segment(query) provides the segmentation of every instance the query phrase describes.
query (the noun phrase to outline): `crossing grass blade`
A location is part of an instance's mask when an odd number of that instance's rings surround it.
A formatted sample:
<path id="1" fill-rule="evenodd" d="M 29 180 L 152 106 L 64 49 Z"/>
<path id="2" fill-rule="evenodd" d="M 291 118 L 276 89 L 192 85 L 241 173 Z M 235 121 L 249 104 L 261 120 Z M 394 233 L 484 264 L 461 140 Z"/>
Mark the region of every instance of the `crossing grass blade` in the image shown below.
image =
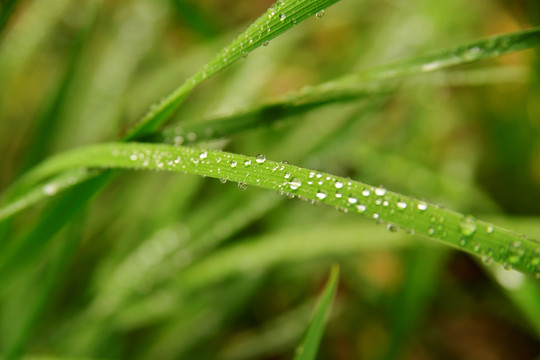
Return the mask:
<path id="1" fill-rule="evenodd" d="M 297 360 L 312 360 L 316 358 L 317 351 L 324 332 L 327 318 L 337 289 L 339 274 L 339 268 L 337 265 L 332 268 L 329 278 L 318 304 L 312 321 L 302 344 L 299 348 L 294 359 Z"/>
<path id="2" fill-rule="evenodd" d="M 125 137 L 126 140 L 133 140 L 154 131 L 166 122 L 192 89 L 209 77 L 232 64 L 262 45 L 267 45 L 269 41 L 320 11 L 339 1 L 337 0 L 306 0 L 302 1 L 290 0 L 279 0 L 231 43 L 205 65 L 194 75 L 172 93 L 161 101 L 153 105 L 150 110 Z"/>
<path id="3" fill-rule="evenodd" d="M 267 160 L 262 155 L 254 157 L 223 152 L 156 144 L 130 143 L 109 143 L 77 149 L 51 158 L 26 175 L 25 182 L 28 186 L 36 186 L 29 191 L 34 192 L 39 188 L 56 187 L 54 183 L 43 184 L 44 180 L 58 173 L 80 167 L 111 169 L 130 169 L 180 172 L 211 177 L 239 183 L 240 189 L 249 185 L 279 191 L 318 204 L 326 204 L 346 211 L 355 212 L 385 223 L 390 231 L 404 230 L 438 240 L 446 244 L 481 257 L 487 262 L 495 261 L 509 268 L 535 275 L 540 277 L 540 243 L 489 223 L 410 197 L 349 179 L 291 165 Z"/>

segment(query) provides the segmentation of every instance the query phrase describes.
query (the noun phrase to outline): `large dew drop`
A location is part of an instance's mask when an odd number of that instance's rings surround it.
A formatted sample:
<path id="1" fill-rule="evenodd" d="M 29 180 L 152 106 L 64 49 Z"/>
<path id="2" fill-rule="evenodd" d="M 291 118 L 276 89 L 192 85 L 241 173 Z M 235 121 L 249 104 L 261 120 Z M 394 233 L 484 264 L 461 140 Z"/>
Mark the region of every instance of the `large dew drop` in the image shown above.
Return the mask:
<path id="1" fill-rule="evenodd" d="M 471 236 L 476 232 L 477 228 L 476 221 L 473 217 L 469 216 L 467 216 L 461 221 L 460 226 L 460 230 L 462 234 L 463 235 L 467 237 Z"/>

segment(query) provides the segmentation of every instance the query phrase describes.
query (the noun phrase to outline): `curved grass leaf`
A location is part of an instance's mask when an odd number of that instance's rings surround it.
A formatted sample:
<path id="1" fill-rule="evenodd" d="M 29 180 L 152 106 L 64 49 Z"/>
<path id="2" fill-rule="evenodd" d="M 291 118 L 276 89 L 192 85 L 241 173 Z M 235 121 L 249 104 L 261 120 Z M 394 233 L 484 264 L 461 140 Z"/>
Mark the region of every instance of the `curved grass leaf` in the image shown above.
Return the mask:
<path id="1" fill-rule="evenodd" d="M 533 29 L 489 37 L 485 39 L 458 46 L 446 48 L 434 51 L 424 55 L 389 64 L 376 67 L 370 70 L 355 74 L 347 75 L 335 81 L 339 82 L 343 81 L 348 82 L 366 81 L 376 79 L 378 80 L 398 77 L 418 73 L 430 72 L 454 66 L 476 62 L 480 60 L 498 57 L 510 53 L 536 47 L 540 45 L 540 28 L 533 28 Z"/>
<path id="2" fill-rule="evenodd" d="M 317 306 L 314 317 L 302 344 L 298 350 L 294 359 L 297 360 L 312 360 L 316 358 L 317 351 L 324 332 L 326 321 L 337 289 L 339 274 L 339 266 L 333 266 L 327 283 Z"/>
<path id="3" fill-rule="evenodd" d="M 491 224 L 406 196 L 352 180 L 291 165 L 267 160 L 262 156 L 253 157 L 223 152 L 153 144 L 127 143 L 112 143 L 77 149 L 51 158 L 28 174 L 25 179 L 26 185 L 44 188 L 55 184 L 39 184 L 44 180 L 60 172 L 80 167 L 152 170 L 188 173 L 238 182 L 241 188 L 250 185 L 282 192 L 319 204 L 334 206 L 345 211 L 356 212 L 388 224 L 389 231 L 405 230 L 436 239 L 446 244 L 482 257 L 487 261 L 495 261 L 520 271 L 540 276 L 540 243 Z"/>
<path id="4" fill-rule="evenodd" d="M 251 52 L 262 45 L 266 45 L 271 40 L 306 19 L 314 15 L 318 12 L 337 2 L 339 0 L 279 0 L 232 42 L 175 91 L 158 103 L 153 105 L 150 110 L 128 134 L 125 140 L 133 140 L 154 131 L 166 121 L 193 88 L 203 81 Z"/>
<path id="5" fill-rule="evenodd" d="M 325 83 L 296 92 L 292 92 L 286 95 L 259 105 L 224 116 L 200 121 L 186 122 L 179 126 L 169 128 L 157 133 L 151 134 L 143 138 L 144 141 L 179 145 L 186 144 L 230 136 L 236 133 L 257 128 L 268 127 L 286 120 L 291 117 L 303 114 L 327 105 L 343 102 L 356 101 L 361 99 L 390 94 L 402 88 L 412 88 L 420 86 L 471 86 L 501 83 L 526 81 L 526 73 L 523 68 L 509 67 L 499 67 L 492 69 L 487 69 L 449 72 L 427 78 L 406 81 L 386 80 L 352 83 L 333 84 Z"/>

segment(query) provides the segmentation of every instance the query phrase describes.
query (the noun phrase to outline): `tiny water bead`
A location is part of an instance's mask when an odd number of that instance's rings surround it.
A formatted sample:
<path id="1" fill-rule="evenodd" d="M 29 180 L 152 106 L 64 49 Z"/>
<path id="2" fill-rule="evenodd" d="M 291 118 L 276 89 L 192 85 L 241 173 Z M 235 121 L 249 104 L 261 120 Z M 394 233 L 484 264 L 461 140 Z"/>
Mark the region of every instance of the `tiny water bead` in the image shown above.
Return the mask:
<path id="1" fill-rule="evenodd" d="M 398 201 L 396 204 L 397 208 L 403 210 L 407 208 L 407 203 L 403 201 Z"/>
<path id="2" fill-rule="evenodd" d="M 417 207 L 418 210 L 423 211 L 427 210 L 428 206 L 429 205 L 425 202 L 423 201 L 419 201 L 421 202 L 418 202 Z"/>
<path id="3" fill-rule="evenodd" d="M 324 200 L 327 196 L 327 194 L 323 191 L 319 190 L 316 195 L 317 198 L 321 200 Z"/>
<path id="4" fill-rule="evenodd" d="M 238 188 L 242 191 L 246 190 L 247 188 L 247 184 L 242 182 L 239 182 L 238 184 Z"/>
<path id="5" fill-rule="evenodd" d="M 284 13 L 281 13 L 279 19 L 281 20 L 279 21 L 284 21 L 287 17 L 288 16 Z"/>
<path id="6" fill-rule="evenodd" d="M 358 201 L 357 199 L 353 197 L 349 197 L 348 199 L 348 203 L 352 204 L 356 204 Z"/>
<path id="7" fill-rule="evenodd" d="M 319 19 L 323 18 L 325 14 L 325 10 L 320 10 L 322 11 L 317 12 L 315 15 L 317 19 Z"/>
<path id="8" fill-rule="evenodd" d="M 208 152 L 205 151 L 203 152 L 199 155 L 199 157 L 202 161 L 203 160 L 207 158 L 208 156 Z"/>
<path id="9" fill-rule="evenodd" d="M 387 192 L 385 188 L 381 186 L 380 186 L 375 189 L 375 194 L 378 196 L 384 196 L 386 193 Z M 365 194 L 364 196 L 366 196 Z"/>
<path id="10" fill-rule="evenodd" d="M 58 190 L 58 186 L 57 185 L 53 183 L 48 183 L 50 184 L 47 184 L 43 187 L 42 192 L 46 195 L 51 196 L 56 194 Z"/>
<path id="11" fill-rule="evenodd" d="M 471 216 L 467 216 L 461 221 L 460 226 L 460 230 L 463 236 L 471 236 L 475 233 L 477 229 L 476 220 Z"/>
<path id="12" fill-rule="evenodd" d="M 296 190 L 301 187 L 302 183 L 300 179 L 294 178 L 289 184 L 290 189 L 292 190 Z"/>
<path id="13" fill-rule="evenodd" d="M 343 188 L 344 184 L 341 182 L 337 181 L 334 185 L 337 189 L 339 189 Z"/>
<path id="14" fill-rule="evenodd" d="M 369 195 L 371 194 L 370 190 L 366 189 L 364 189 L 361 194 L 365 197 L 371 196 Z"/>
<path id="15" fill-rule="evenodd" d="M 361 213 L 364 213 L 367 209 L 367 207 L 365 205 L 361 204 L 360 204 L 356 206 L 357 211 Z"/>
<path id="16" fill-rule="evenodd" d="M 237 166 L 237 161 L 233 160 L 230 162 L 231 167 L 234 168 Z"/>
<path id="17" fill-rule="evenodd" d="M 261 154 L 258 154 L 256 157 L 256 163 L 261 164 L 263 164 L 266 160 L 266 159 L 265 155 Z"/>

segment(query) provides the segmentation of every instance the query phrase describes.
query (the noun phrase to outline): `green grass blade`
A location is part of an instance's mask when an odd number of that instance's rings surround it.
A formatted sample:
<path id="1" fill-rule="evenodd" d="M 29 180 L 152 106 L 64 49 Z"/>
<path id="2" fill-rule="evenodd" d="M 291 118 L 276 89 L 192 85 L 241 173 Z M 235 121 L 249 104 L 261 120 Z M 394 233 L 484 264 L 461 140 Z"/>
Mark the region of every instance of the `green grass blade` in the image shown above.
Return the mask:
<path id="1" fill-rule="evenodd" d="M 150 110 L 128 134 L 125 140 L 133 140 L 154 131 L 164 123 L 181 103 L 193 88 L 209 77 L 232 64 L 239 59 L 246 56 L 251 52 L 262 45 L 266 45 L 269 41 L 320 11 L 337 2 L 339 0 L 279 0 L 253 23 L 230 44 L 205 65 L 194 75 L 167 97 L 158 103 L 153 105 Z"/>
<path id="2" fill-rule="evenodd" d="M 345 76 L 337 81 L 347 81 L 352 82 L 393 78 L 408 75 L 435 71 L 454 66 L 472 63 L 478 61 L 497 57 L 514 52 L 536 47 L 540 45 L 540 28 L 537 28 L 506 34 L 489 37 L 485 39 L 458 46 L 441 49 L 424 55 L 408 59 L 398 62 L 380 66 L 367 71 Z"/>
<path id="3" fill-rule="evenodd" d="M 187 122 L 175 127 L 168 128 L 161 132 L 149 135 L 142 140 L 147 141 L 179 145 L 225 137 L 248 130 L 267 127 L 285 121 L 289 118 L 303 114 L 327 105 L 343 102 L 354 101 L 365 98 L 385 95 L 393 93 L 403 88 L 407 89 L 422 86 L 472 86 L 498 83 L 521 82 L 525 80 L 527 74 L 520 68 L 504 67 L 487 70 L 454 71 L 411 81 L 382 80 L 365 83 L 360 82 L 352 84 L 347 82 L 338 84 L 325 83 L 297 92 L 292 92 L 276 99 L 229 115 L 200 121 Z"/>
<path id="4" fill-rule="evenodd" d="M 267 160 L 262 157 L 253 157 L 223 152 L 153 144 L 127 143 L 111 143 L 77 149 L 51 158 L 28 174 L 25 181 L 30 185 L 35 184 L 41 188 L 40 182 L 60 172 L 83 166 L 91 167 L 168 171 L 195 174 L 238 182 L 242 188 L 248 185 L 279 191 L 316 203 L 320 203 L 373 218 L 377 221 L 386 223 L 390 232 L 402 229 L 435 239 L 451 246 L 526 273 L 540 275 L 540 243 L 480 220 L 400 194 L 352 180 L 291 165 Z"/>
<path id="5" fill-rule="evenodd" d="M 339 266 L 333 266 L 329 278 L 316 309 L 314 317 L 302 344 L 298 350 L 294 359 L 297 360 L 312 360 L 316 358 L 317 351 L 324 332 L 326 321 L 337 289 L 339 274 Z"/>

